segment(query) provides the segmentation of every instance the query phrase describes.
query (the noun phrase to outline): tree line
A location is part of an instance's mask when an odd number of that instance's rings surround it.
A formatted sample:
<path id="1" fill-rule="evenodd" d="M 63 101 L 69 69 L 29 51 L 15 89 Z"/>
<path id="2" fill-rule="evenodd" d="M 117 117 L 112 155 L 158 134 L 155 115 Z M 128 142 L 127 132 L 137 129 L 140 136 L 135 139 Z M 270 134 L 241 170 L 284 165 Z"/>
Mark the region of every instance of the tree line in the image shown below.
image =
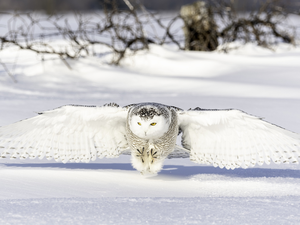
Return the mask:
<path id="1" fill-rule="evenodd" d="M 86 0 L 82 1 L 66 0 L 21 0 L 0 0 L 0 10 L 42 10 L 48 13 L 53 13 L 57 11 L 84 10 L 96 10 L 103 9 L 105 4 L 113 2 L 110 0 Z M 195 0 L 134 0 L 130 0 L 133 2 L 137 2 L 142 4 L 149 10 L 160 10 L 164 11 L 169 10 L 174 11 L 179 10 L 182 5 L 189 4 L 195 2 Z M 262 3 L 269 0 L 235 0 L 234 2 L 236 10 L 241 11 L 246 11 L 253 10 L 259 8 Z M 277 0 L 278 5 L 283 5 L 287 10 L 292 11 L 299 11 L 300 7 L 300 0 Z M 115 0 L 119 8 L 125 8 L 127 7 L 123 0 Z"/>

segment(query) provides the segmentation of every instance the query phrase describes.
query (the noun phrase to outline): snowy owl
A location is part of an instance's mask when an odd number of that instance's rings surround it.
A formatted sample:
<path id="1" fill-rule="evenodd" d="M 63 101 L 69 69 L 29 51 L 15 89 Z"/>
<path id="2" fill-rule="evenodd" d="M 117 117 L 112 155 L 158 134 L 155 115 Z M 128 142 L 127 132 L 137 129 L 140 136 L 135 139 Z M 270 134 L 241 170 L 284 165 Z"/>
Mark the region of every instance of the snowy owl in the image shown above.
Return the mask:
<path id="1" fill-rule="evenodd" d="M 198 163 L 211 164 L 216 167 L 231 169 L 240 167 L 247 168 L 256 164 L 270 163 L 271 159 L 276 163 L 298 163 L 300 156 L 300 135 L 289 131 L 241 111 L 233 109 L 219 110 L 213 110 L 197 108 L 186 110 L 157 103 L 140 103 L 121 107 L 114 102 L 100 107 L 96 106 L 86 106 L 68 105 L 52 110 L 43 112 L 36 116 L 10 125 L 0 127 L 0 152 L 2 158 L 41 158 L 53 159 L 64 162 L 88 162 L 97 158 L 110 157 L 117 157 L 121 154 L 131 154 L 132 166 L 143 174 L 148 173 L 156 174 L 161 170 L 165 159 L 175 157 L 189 157 L 194 162 Z M 176 140 L 180 133 L 182 146 L 176 145 Z"/>

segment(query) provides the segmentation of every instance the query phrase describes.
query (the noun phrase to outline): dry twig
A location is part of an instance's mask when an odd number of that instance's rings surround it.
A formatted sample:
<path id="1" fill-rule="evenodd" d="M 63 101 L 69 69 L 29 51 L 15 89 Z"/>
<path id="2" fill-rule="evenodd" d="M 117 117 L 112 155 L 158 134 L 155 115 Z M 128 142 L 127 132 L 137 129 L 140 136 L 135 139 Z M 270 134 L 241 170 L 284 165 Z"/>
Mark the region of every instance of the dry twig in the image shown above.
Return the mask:
<path id="1" fill-rule="evenodd" d="M 0 63 L 6 72 L 13 81 L 15 83 L 17 83 L 17 81 L 11 72 L 10 72 L 5 63 L 3 63 L 0 59 Z"/>
<path id="2" fill-rule="evenodd" d="M 110 50 L 114 55 L 111 63 L 118 65 L 127 56 L 129 52 L 134 53 L 141 50 L 149 49 L 149 44 L 153 43 L 161 45 L 168 43 L 173 43 L 180 49 L 184 49 L 183 31 L 178 37 L 177 31 L 174 30 L 174 25 L 183 18 L 177 14 L 166 23 L 159 15 L 148 11 L 138 0 L 123 0 L 128 7 L 128 10 L 121 10 L 117 5 L 115 0 L 105 2 L 103 13 L 96 13 L 92 16 L 83 15 L 79 13 L 74 14 L 76 23 L 71 23 L 70 18 L 62 14 L 58 15 L 45 16 L 34 13 L 14 13 L 8 21 L 7 26 L 8 30 L 6 34 L 0 35 L 0 50 L 12 45 L 17 47 L 22 50 L 29 50 L 42 55 L 49 54 L 58 56 L 71 70 L 71 68 L 66 59 L 75 59 L 89 55 L 97 54 L 96 46 L 104 46 Z M 214 50 L 218 45 L 235 41 L 250 42 L 256 42 L 257 44 L 268 48 L 274 43 L 282 41 L 288 43 L 294 44 L 294 36 L 279 27 L 283 20 L 287 15 L 283 7 L 279 7 L 274 0 L 262 5 L 259 10 L 251 12 L 245 17 L 241 17 L 234 7 L 233 1 L 223 0 L 224 1 L 209 0 L 208 3 L 210 15 L 215 18 L 217 33 L 212 36 L 210 32 L 203 33 L 200 39 L 204 44 L 207 43 L 207 47 L 194 50 Z M 53 40 L 64 40 L 66 44 L 60 46 L 53 44 Z M 163 34 L 159 35 L 156 29 L 163 30 Z M 222 50 L 226 51 L 228 50 L 225 46 Z"/>

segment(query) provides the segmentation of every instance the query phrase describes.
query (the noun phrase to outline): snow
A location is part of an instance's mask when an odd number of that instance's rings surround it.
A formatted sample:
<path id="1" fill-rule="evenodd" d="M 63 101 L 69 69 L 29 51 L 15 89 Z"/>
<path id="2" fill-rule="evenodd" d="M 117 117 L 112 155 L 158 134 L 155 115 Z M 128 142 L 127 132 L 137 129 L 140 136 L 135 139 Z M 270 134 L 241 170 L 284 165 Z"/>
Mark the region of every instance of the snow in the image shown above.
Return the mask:
<path id="1" fill-rule="evenodd" d="M 142 176 L 130 165 L 130 157 L 124 155 L 115 159 L 98 159 L 91 163 L 69 163 L 65 164 L 44 160 L 18 160 L 0 159 L 0 224 L 240 224 L 299 224 L 300 192 L 300 165 L 267 165 L 246 169 L 229 170 L 194 164 L 188 159 L 167 159 L 161 173 L 153 177 Z M 0 65 L 0 126 L 34 116 L 38 112 L 69 104 L 102 105 L 113 101 L 121 105 L 139 102 L 158 102 L 186 109 L 195 107 L 208 108 L 236 108 L 257 116 L 295 132 L 300 133 L 300 48 L 288 46 L 284 44 L 277 46 L 275 52 L 252 44 L 248 44 L 226 54 L 219 52 L 191 52 L 179 51 L 172 46 L 161 46 L 151 45 L 150 50 L 137 53 L 123 61 L 121 67 L 110 66 L 106 63 L 110 56 L 82 58 L 68 62 L 73 70 L 68 69 L 61 60 L 46 56 L 44 61 L 40 61 L 40 56 L 27 51 L 18 51 L 12 48 L 0 51 L 1 60 L 15 76 L 18 83 L 14 83 Z"/>
<path id="2" fill-rule="evenodd" d="M 283 200 L 281 197 L 267 198 L 268 197 L 258 198 L 254 197 L 248 198 L 233 198 L 223 197 L 213 198 L 209 197 L 197 198 L 135 198 L 117 198 L 116 197 L 95 199 L 85 198 L 50 198 L 26 201 L 22 200 L 4 200 L 5 208 L 0 205 L 1 224 L 5 224 L 7 220 L 11 222 L 6 224 L 20 224 L 19 220 L 26 221 L 22 224 L 128 224 L 228 224 L 286 224 L 297 224 L 300 218 L 298 213 L 300 204 L 299 200 L 289 197 Z M 7 214 L 1 213 L 9 209 L 11 213 Z M 35 212 L 31 209 L 39 209 Z"/>

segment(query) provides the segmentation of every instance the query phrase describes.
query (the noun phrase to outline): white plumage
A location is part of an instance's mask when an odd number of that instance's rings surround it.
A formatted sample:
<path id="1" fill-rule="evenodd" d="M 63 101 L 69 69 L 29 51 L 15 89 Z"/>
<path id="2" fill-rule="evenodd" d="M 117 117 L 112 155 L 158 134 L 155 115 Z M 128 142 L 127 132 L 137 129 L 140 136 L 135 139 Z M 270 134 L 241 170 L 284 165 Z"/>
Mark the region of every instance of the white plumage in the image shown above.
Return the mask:
<path id="1" fill-rule="evenodd" d="M 161 170 L 165 157 L 180 157 L 185 154 L 190 156 L 191 160 L 197 163 L 211 164 L 223 168 L 232 169 L 240 167 L 247 168 L 257 164 L 261 165 L 265 163 L 269 164 L 272 160 L 276 163 L 298 163 L 300 156 L 300 135 L 289 131 L 238 110 L 207 110 L 198 108 L 185 111 L 176 107 L 153 103 L 143 103 L 120 107 L 115 102 L 101 107 L 89 106 L 65 106 L 49 111 L 44 112 L 35 117 L 31 118 L 6 126 L 0 127 L 0 154 L 2 158 L 45 158 L 65 162 L 88 162 L 97 158 L 110 157 L 117 157 L 123 153 L 131 151 L 133 167 L 143 173 L 149 172 L 156 173 Z M 182 147 L 175 145 L 178 132 L 182 132 Z"/>

